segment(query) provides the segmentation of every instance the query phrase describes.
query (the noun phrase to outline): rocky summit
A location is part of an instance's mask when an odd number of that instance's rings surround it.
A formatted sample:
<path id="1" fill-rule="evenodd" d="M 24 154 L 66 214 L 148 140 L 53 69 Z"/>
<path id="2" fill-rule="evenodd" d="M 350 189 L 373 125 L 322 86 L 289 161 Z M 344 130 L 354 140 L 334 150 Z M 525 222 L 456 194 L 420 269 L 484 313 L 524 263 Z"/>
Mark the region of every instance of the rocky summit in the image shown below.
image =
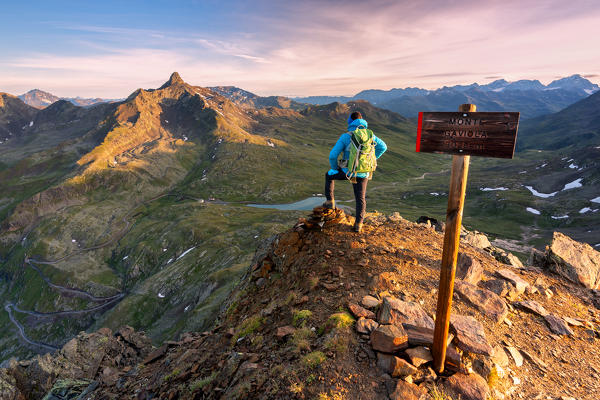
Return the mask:
<path id="1" fill-rule="evenodd" d="M 445 372 L 437 375 L 432 368 L 431 350 L 443 235 L 429 224 L 411 222 L 398 215 L 368 214 L 362 234 L 352 232 L 353 218 L 340 211 L 318 209 L 291 228 L 260 243 L 244 278 L 226 299 L 214 327 L 201 332 L 188 332 L 155 348 L 144 334 L 129 327 L 79 334 L 56 352 L 24 361 L 11 361 L 0 373 L 2 399 L 46 398 L 137 399 L 463 399 L 595 399 L 600 391 L 600 312 L 598 308 L 600 292 L 584 287 L 550 268 L 528 264 L 519 269 L 500 262 L 488 251 L 463 242 L 459 248 L 463 258 L 473 259 L 467 264 L 481 267 L 481 280 L 457 281 L 474 289 L 458 291 L 454 298 Z M 488 282 L 499 280 L 513 289 L 491 294 L 508 309 L 500 318 L 486 309 L 496 305 L 476 300 Z M 516 286 L 527 285 L 521 292 Z"/>

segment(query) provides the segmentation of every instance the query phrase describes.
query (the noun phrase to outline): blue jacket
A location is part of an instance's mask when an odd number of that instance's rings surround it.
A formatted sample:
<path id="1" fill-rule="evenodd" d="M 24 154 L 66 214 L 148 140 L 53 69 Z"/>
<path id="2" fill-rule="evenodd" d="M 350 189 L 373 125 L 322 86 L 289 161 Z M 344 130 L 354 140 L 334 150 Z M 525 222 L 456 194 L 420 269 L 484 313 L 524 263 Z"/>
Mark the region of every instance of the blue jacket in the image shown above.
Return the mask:
<path id="1" fill-rule="evenodd" d="M 351 136 L 348 132 L 351 132 L 361 125 L 366 128 L 368 127 L 367 120 L 361 119 L 351 120 L 349 117 L 348 124 L 348 131 L 347 133 L 342 134 L 330 152 L 329 159 L 331 169 L 338 169 L 338 157 L 343 151 L 343 160 L 348 160 L 349 156 L 351 140 Z M 387 146 L 385 142 L 373 134 L 373 138 L 375 142 L 375 155 L 377 159 L 387 150 Z M 357 173 L 356 176 L 360 178 L 364 178 L 368 177 L 368 173 Z M 346 167 L 341 169 L 347 174 L 348 170 Z"/>

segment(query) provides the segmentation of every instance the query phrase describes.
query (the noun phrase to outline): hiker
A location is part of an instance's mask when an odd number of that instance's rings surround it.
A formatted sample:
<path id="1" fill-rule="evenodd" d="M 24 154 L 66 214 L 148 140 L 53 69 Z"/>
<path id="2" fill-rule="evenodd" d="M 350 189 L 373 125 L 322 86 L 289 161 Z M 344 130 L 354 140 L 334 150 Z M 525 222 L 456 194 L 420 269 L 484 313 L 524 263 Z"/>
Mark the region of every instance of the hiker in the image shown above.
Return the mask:
<path id="1" fill-rule="evenodd" d="M 329 161 L 331 168 L 325 175 L 325 193 L 327 201 L 322 206 L 326 208 L 335 209 L 334 190 L 334 180 L 350 180 L 353 186 L 356 204 L 356 216 L 353 230 L 361 233 L 366 207 L 366 189 L 368 181 L 372 176 L 376 166 L 376 161 L 387 149 L 385 142 L 377 137 L 368 128 L 367 121 L 363 119 L 362 114 L 357 111 L 351 114 L 348 119 L 348 132 L 342 134 L 329 154 Z M 358 143 L 362 139 L 356 137 L 359 133 L 365 141 L 359 148 L 370 150 L 370 155 L 363 152 L 356 157 L 356 147 L 354 143 Z M 343 153 L 342 161 L 338 163 L 338 156 Z M 347 164 L 350 160 L 351 165 Z M 353 134 L 355 138 L 353 143 Z"/>

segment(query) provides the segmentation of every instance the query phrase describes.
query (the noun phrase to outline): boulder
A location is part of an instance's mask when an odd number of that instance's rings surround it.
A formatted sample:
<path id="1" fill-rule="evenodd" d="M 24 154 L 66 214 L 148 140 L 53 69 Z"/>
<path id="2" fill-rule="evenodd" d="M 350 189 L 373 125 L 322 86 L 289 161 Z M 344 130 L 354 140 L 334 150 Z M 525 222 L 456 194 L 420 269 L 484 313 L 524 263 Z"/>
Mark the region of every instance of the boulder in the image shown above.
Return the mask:
<path id="1" fill-rule="evenodd" d="M 482 277 L 483 271 L 483 267 L 479 261 L 464 253 L 459 253 L 457 260 L 456 274 L 456 278 L 465 281 L 474 285 L 478 284 Z"/>
<path id="2" fill-rule="evenodd" d="M 361 317 L 357 320 L 356 325 L 356 329 L 358 333 L 367 334 L 369 334 L 379 326 L 379 325 L 376 321 L 362 317 Z"/>
<path id="3" fill-rule="evenodd" d="M 395 389 L 389 396 L 391 400 L 424 400 L 429 398 L 428 392 L 425 388 L 418 386 L 414 384 L 399 380 L 396 385 Z"/>
<path id="4" fill-rule="evenodd" d="M 435 325 L 433 320 L 421 307 L 418 303 L 400 300 L 392 296 L 385 296 L 379 312 L 379 322 L 383 324 L 391 324 L 400 326 L 404 323 L 433 329 Z"/>
<path id="5" fill-rule="evenodd" d="M 559 335 L 573 335 L 573 332 L 565 321 L 561 318 L 551 314 L 543 315 L 548 326 L 553 333 Z"/>
<path id="6" fill-rule="evenodd" d="M 411 348 L 407 349 L 405 352 L 410 359 L 412 364 L 416 366 L 417 368 L 424 364 L 433 360 L 430 349 L 422 346 L 417 346 L 419 347 Z"/>
<path id="7" fill-rule="evenodd" d="M 476 354 L 482 354 L 490 357 L 492 353 L 492 349 L 487 341 L 483 327 L 479 321 L 470 316 L 464 316 L 453 314 L 450 322 L 452 329 L 455 331 L 457 347 L 465 351 Z"/>
<path id="8" fill-rule="evenodd" d="M 466 400 L 486 400 L 489 392 L 488 384 L 484 378 L 475 373 L 470 374 L 456 373 L 448 378 L 444 383 L 443 387 L 447 394 L 457 399 Z"/>
<path id="9" fill-rule="evenodd" d="M 553 239 L 551 245 L 547 250 L 546 256 L 548 268 L 566 278 L 587 288 L 596 289 L 600 289 L 600 252 L 596 251 L 589 245 L 584 243 L 580 243 L 559 232 L 554 232 Z"/>
<path id="10" fill-rule="evenodd" d="M 484 234 L 477 232 L 469 232 L 460 240 L 464 243 L 470 244 L 472 246 L 477 248 L 484 249 L 491 246 L 491 244 L 488 239 Z"/>
<path id="11" fill-rule="evenodd" d="M 381 301 L 374 297 L 369 295 L 365 295 L 362 299 L 361 302 L 362 306 L 363 306 L 369 309 L 378 307 L 381 303 Z"/>
<path id="12" fill-rule="evenodd" d="M 276 336 L 278 339 L 282 339 L 286 337 L 295 333 L 296 329 L 292 326 L 286 325 L 287 326 L 278 327 L 276 331 Z"/>
<path id="13" fill-rule="evenodd" d="M 477 309 L 496 322 L 500 322 L 504 319 L 508 312 L 508 309 L 504 300 L 494 293 L 488 290 L 479 288 L 466 282 L 460 281 L 455 281 L 455 290 Z"/>
<path id="14" fill-rule="evenodd" d="M 364 308 L 355 303 L 351 302 L 348 303 L 348 308 L 351 312 L 356 318 L 361 318 L 361 317 L 369 319 L 374 319 L 376 318 L 375 314 L 371 311 Z"/>
<path id="15" fill-rule="evenodd" d="M 522 269 L 524 267 L 522 263 L 515 255 L 511 253 L 495 247 L 491 251 L 491 255 L 498 261 L 516 268 Z"/>
<path id="16" fill-rule="evenodd" d="M 482 287 L 496 294 L 501 297 L 505 297 L 512 301 L 517 300 L 519 293 L 514 285 L 510 283 L 503 279 L 492 279 L 481 283 Z"/>
<path id="17" fill-rule="evenodd" d="M 494 273 L 501 278 L 506 280 L 512 283 L 520 294 L 524 293 L 526 288 L 530 286 L 528 282 L 518 276 L 517 274 L 510 270 L 506 269 L 500 269 Z"/>
<path id="18" fill-rule="evenodd" d="M 402 326 L 388 325 L 381 325 L 371 333 L 371 345 L 374 350 L 387 353 L 392 353 L 405 348 L 408 346 L 408 338 L 405 331 Z"/>
<path id="19" fill-rule="evenodd" d="M 404 360 L 400 358 L 390 354 L 381 353 L 377 353 L 377 364 L 380 369 L 393 377 L 400 377 L 400 378 L 411 375 L 417 372 L 417 368 L 411 364 Z"/>

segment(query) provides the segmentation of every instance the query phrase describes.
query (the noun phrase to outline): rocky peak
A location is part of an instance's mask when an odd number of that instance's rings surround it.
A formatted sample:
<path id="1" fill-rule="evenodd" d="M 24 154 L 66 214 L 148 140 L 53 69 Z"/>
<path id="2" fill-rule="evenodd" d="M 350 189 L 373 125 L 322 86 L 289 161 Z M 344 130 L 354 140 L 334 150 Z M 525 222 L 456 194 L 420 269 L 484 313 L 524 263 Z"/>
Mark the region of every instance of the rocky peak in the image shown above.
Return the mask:
<path id="1" fill-rule="evenodd" d="M 4 397 L 64 392 L 65 388 L 92 399 L 136 397 L 140 399 L 163 398 L 325 398 L 335 398 L 342 392 L 349 398 L 380 399 L 434 399 L 439 388 L 454 398 L 484 400 L 489 397 L 511 399 L 541 394 L 553 398 L 580 398 L 598 389 L 598 325 L 600 317 L 591 307 L 577 318 L 574 311 L 590 307 L 590 297 L 596 296 L 554 275 L 543 274 L 541 269 L 503 267 L 493 256 L 464 242 L 460 250 L 486 271 L 473 284 L 456 281 L 457 286 L 472 286 L 472 290 L 460 290 L 453 307 L 445 373 L 438 375 L 431 368 L 432 327 L 437 295 L 438 266 L 444 237 L 429 224 L 411 223 L 396 213 L 390 215 L 368 214 L 363 234 L 352 233 L 353 218 L 342 211 L 316 208 L 310 216 L 299 219 L 294 228 L 260 243 L 246 277 L 223 306 L 220 321 L 210 331 L 183 334 L 177 341 L 167 341 L 157 348 L 151 348 L 147 338 L 126 326 L 114 334 L 105 328 L 97 333 L 81 334 L 52 356 L 39 357 L 31 361 L 11 362 L 8 368 L 0 371 L 0 378 L 6 383 Z M 500 271 L 495 279 L 516 291 L 512 300 L 503 290 L 497 294 L 482 287 L 495 271 Z M 500 321 L 490 316 L 490 299 L 511 306 Z M 591 368 L 578 368 L 563 360 L 572 358 L 582 360 Z M 582 384 L 565 388 L 563 376 Z M 324 393 L 322 382 L 331 383 Z M 80 382 L 66 379 L 75 375 Z"/>
<path id="2" fill-rule="evenodd" d="M 168 87 L 177 85 L 181 85 L 185 84 L 185 83 L 181 77 L 178 72 L 173 72 L 170 77 L 168 81 L 159 88 L 160 89 L 164 89 Z"/>

